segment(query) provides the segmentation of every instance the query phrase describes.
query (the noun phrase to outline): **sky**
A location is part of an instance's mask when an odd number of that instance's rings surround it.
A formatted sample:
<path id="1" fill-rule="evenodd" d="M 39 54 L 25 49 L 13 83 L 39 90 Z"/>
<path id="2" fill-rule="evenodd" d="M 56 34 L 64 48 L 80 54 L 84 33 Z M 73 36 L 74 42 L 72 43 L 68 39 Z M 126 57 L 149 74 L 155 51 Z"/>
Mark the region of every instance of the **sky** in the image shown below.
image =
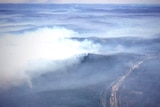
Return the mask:
<path id="1" fill-rule="evenodd" d="M 134 3 L 132 4 L 136 3 L 135 4 L 139 3 L 148 4 L 160 4 L 160 0 L 0 0 L 0 3 L 104 3 L 108 4 L 107 3 L 126 4 L 130 3 L 130 4 Z"/>

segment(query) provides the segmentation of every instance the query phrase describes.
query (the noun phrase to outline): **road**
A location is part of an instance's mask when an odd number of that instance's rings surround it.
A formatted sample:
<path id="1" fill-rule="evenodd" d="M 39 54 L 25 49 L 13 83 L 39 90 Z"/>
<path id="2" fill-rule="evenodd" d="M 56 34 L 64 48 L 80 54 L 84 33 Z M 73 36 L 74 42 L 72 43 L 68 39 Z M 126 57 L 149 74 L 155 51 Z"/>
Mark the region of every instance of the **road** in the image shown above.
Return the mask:
<path id="1" fill-rule="evenodd" d="M 156 55 L 152 54 L 154 55 L 150 54 L 149 54 L 145 55 L 145 56 L 141 58 L 141 60 L 137 62 L 137 63 L 130 67 L 127 73 L 121 77 L 116 81 L 113 82 L 103 90 L 101 97 L 101 105 L 102 107 L 106 107 L 107 103 L 106 100 L 107 102 L 106 96 L 109 89 L 110 87 L 111 89 L 110 104 L 110 107 L 118 107 L 118 103 L 116 95 L 118 90 L 119 90 L 119 88 L 121 85 L 125 80 L 135 69 L 139 68 L 139 67 L 143 62 L 144 64 L 144 61 L 156 58 L 159 58 L 160 56 L 160 55 Z"/>
<path id="2" fill-rule="evenodd" d="M 118 107 L 118 103 L 117 99 L 116 94 L 119 88 L 125 79 L 137 68 L 139 68 L 139 67 L 143 62 L 144 61 L 140 61 L 134 65 L 130 67 L 129 71 L 116 82 L 112 87 L 111 95 L 110 100 L 110 107 Z"/>

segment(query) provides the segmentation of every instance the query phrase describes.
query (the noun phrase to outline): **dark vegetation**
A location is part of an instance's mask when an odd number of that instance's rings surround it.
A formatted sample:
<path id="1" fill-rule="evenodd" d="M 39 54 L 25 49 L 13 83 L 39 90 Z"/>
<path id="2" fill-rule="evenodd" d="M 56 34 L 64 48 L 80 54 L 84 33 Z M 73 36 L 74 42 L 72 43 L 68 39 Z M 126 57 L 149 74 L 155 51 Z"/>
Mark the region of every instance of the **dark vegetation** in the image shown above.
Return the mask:
<path id="1" fill-rule="evenodd" d="M 133 61 L 131 60 L 135 59 L 140 56 L 133 54 L 127 54 L 119 53 L 121 54 L 110 55 L 106 56 L 93 54 L 88 54 L 88 56 L 79 64 L 71 68 L 69 68 L 63 71 L 58 72 L 54 72 L 43 75 L 40 76 L 32 80 L 33 84 L 33 88 L 32 89 L 24 87 L 26 86 L 13 88 L 7 91 L 3 92 L 0 93 L 0 107 L 47 107 L 60 107 L 100 107 L 101 105 L 100 99 L 101 95 L 101 93 L 106 87 L 104 86 L 109 86 L 110 84 L 116 80 L 125 73 L 128 68 L 128 62 Z M 110 95 L 111 94 L 108 94 L 108 99 Z"/>

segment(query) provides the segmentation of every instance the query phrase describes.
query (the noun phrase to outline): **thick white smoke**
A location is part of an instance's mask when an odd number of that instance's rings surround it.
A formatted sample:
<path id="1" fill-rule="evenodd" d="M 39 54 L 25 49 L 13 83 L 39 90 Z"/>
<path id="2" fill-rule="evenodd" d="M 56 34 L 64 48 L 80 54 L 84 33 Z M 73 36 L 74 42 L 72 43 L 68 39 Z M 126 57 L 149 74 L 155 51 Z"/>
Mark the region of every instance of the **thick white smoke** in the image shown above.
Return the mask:
<path id="1" fill-rule="evenodd" d="M 30 83 L 31 78 L 37 75 L 39 75 L 46 72 L 47 71 L 53 71 L 64 68 L 67 66 L 73 65 L 74 63 L 78 63 L 80 58 L 77 55 L 84 53 L 93 52 L 97 52 L 100 46 L 101 45 L 95 44 L 94 44 L 90 41 L 86 40 L 82 41 L 78 41 L 70 39 L 68 38 L 79 36 L 77 32 L 63 28 L 42 28 L 35 31 L 32 31 L 14 35 L 13 34 L 5 35 L 0 38 L 0 88 L 5 88 L 7 87 L 20 85 L 22 83 L 28 83 L 31 87 L 31 81 Z"/>

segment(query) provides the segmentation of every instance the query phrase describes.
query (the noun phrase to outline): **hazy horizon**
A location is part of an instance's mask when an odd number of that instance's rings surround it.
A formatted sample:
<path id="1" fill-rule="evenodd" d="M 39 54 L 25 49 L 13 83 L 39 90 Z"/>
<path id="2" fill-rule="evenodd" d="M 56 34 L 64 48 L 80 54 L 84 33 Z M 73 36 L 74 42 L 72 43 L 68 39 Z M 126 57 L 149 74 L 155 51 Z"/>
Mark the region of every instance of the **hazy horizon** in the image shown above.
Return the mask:
<path id="1" fill-rule="evenodd" d="M 129 0 L 131 1 L 123 0 L 106 0 L 108 1 L 104 0 L 91 0 L 93 1 L 87 0 L 80 0 L 82 1 L 74 0 L 31 0 L 33 1 L 29 0 L 0 0 L 0 3 L 28 3 L 26 4 L 30 3 L 28 4 L 33 3 L 42 3 L 46 4 L 44 3 L 51 4 L 49 3 L 54 4 L 52 3 L 59 4 L 160 4 L 160 1 L 158 0 L 140 0 L 142 1 L 138 0 Z"/>

